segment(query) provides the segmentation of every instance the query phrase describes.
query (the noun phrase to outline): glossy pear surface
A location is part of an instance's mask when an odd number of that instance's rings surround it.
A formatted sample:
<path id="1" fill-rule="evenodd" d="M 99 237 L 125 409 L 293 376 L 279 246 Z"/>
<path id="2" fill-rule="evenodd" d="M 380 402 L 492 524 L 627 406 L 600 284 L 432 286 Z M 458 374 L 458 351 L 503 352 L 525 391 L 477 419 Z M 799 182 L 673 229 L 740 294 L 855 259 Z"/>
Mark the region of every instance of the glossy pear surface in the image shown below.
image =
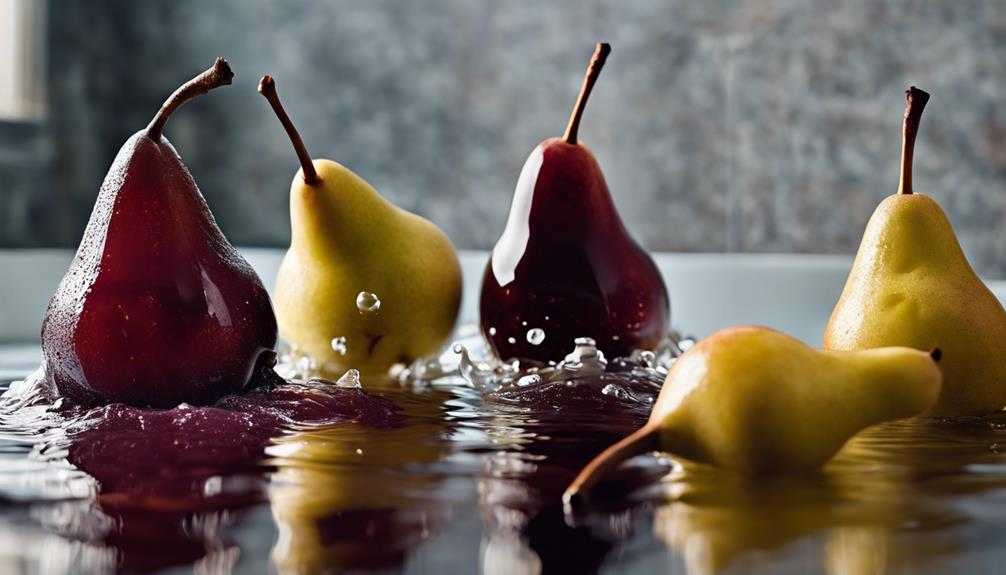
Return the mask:
<path id="1" fill-rule="evenodd" d="M 931 407 L 940 390 L 941 374 L 931 354 L 908 348 L 887 348 L 853 352 L 818 351 L 787 335 L 765 328 L 745 326 L 726 329 L 706 338 L 685 353 L 670 369 L 649 421 L 659 426 L 662 445 L 670 452 L 694 460 L 746 472 L 779 472 L 809 470 L 822 466 L 858 431 L 873 424 L 915 415 Z"/>
<path id="2" fill-rule="evenodd" d="M 939 347 L 942 352 L 940 367 L 944 376 L 943 391 L 928 415 L 965 415 L 1000 411 L 1006 404 L 1006 313 L 998 300 L 971 268 L 942 209 L 931 197 L 916 193 L 895 195 L 883 200 L 871 218 L 847 282 L 824 333 L 824 346 L 829 349 L 850 350 L 896 345 L 925 349 Z"/>
<path id="3" fill-rule="evenodd" d="M 543 142 L 530 154 L 519 177 L 505 230 L 495 247 L 484 274 L 480 300 L 481 328 L 499 357 L 530 359 L 544 362 L 557 361 L 573 350 L 576 337 L 591 337 L 609 358 L 628 355 L 633 349 L 652 348 L 667 334 L 669 323 L 669 299 L 661 274 L 648 254 L 629 236 L 616 210 L 599 166 L 588 147 L 554 138 Z M 540 341 L 528 332 L 534 329 L 543 330 L 545 337 Z"/>
<path id="4" fill-rule="evenodd" d="M 383 374 L 395 363 L 405 363 L 437 352 L 452 332 L 460 304 L 462 278 L 456 251 L 447 236 L 428 220 L 398 208 L 380 196 L 368 183 L 339 163 L 317 159 L 313 163 L 321 182 L 309 186 L 298 173 L 291 187 L 292 242 L 279 270 L 274 301 L 281 335 L 330 371 L 355 368 L 364 373 Z M 360 292 L 375 294 L 380 301 L 379 309 L 363 312 L 356 303 Z M 333 348 L 332 340 L 345 337 L 345 353 Z"/>
<path id="5" fill-rule="evenodd" d="M 172 406 L 182 402 L 205 403 L 246 388 L 260 360 L 271 360 L 276 341 L 276 325 L 268 296 L 257 275 L 222 235 L 193 179 L 168 141 L 161 136 L 155 142 L 144 130 L 131 137 L 120 150 L 104 182 L 77 254 L 51 301 L 41 331 L 47 373 L 62 393 L 87 402 L 120 402 L 141 406 Z"/>

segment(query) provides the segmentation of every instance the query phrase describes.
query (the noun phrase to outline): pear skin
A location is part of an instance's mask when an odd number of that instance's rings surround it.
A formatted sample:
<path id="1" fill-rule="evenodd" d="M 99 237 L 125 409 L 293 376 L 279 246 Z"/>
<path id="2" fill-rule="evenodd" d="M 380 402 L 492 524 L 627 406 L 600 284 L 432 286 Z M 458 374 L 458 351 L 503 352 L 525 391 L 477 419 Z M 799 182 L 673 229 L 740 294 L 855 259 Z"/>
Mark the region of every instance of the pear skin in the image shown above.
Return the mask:
<path id="1" fill-rule="evenodd" d="M 661 445 L 673 453 L 692 460 L 749 473 L 798 472 L 822 467 L 857 431 L 874 424 L 915 415 L 931 407 L 940 390 L 941 374 L 931 354 L 905 347 L 873 349 L 856 352 L 838 352 L 813 349 L 788 335 L 762 327 L 743 326 L 726 329 L 705 339 L 680 358 L 671 369 L 651 415 L 651 422 L 659 423 Z"/>
<path id="2" fill-rule="evenodd" d="M 913 192 L 911 181 L 911 161 L 921 108 L 928 96 L 913 87 L 909 93 L 906 117 L 901 189 L 880 204 L 869 221 L 849 277 L 825 330 L 823 343 L 826 349 L 855 350 L 898 345 L 921 349 L 940 348 L 943 356 L 939 364 L 944 376 L 942 392 L 937 402 L 926 414 L 932 416 L 976 415 L 1002 410 L 1006 403 L 1006 310 L 972 269 L 945 214 L 936 201 L 927 196 Z"/>
<path id="3" fill-rule="evenodd" d="M 275 361 L 277 326 L 269 297 L 259 277 L 221 232 L 197 184 L 163 131 L 172 114 L 194 98 L 231 83 L 233 74 L 228 63 L 219 57 L 211 67 L 179 87 L 166 101 L 147 127 L 133 135 L 120 149 L 102 185 L 75 258 L 47 307 L 41 335 L 46 375 L 62 395 L 84 405 L 123 403 L 135 406 L 169 408 L 184 402 L 201 406 L 258 385 Z"/>
<path id="4" fill-rule="evenodd" d="M 394 363 L 405 363 L 437 352 L 452 332 L 460 305 L 462 279 L 460 266 L 454 247 L 445 234 L 430 221 L 401 209 L 384 199 L 364 180 L 340 164 L 327 160 L 315 160 L 313 164 L 322 184 L 313 187 L 297 176 L 291 187 L 292 242 L 277 275 L 274 303 L 281 336 L 331 371 L 355 368 L 366 374 L 384 374 Z M 362 292 L 374 293 L 381 302 L 378 310 L 365 314 L 357 305 L 357 296 Z M 332 339 L 346 337 L 345 354 L 333 349 Z"/>
<path id="5" fill-rule="evenodd" d="M 272 77 L 265 76 L 260 83 L 259 92 L 268 100 L 287 132 L 302 166 L 291 186 L 292 242 L 278 272 L 274 301 L 280 336 L 317 361 L 322 372 L 333 374 L 353 367 L 366 375 L 383 375 L 396 363 L 406 363 L 438 352 L 453 331 L 460 305 L 462 281 L 460 265 L 453 245 L 442 231 L 426 219 L 399 208 L 382 197 L 368 183 L 341 164 L 328 160 L 312 160 L 295 128 L 280 103 Z M 379 302 L 358 302 L 358 297 L 375 296 Z M 339 337 L 344 344 L 332 344 Z"/>
<path id="6" fill-rule="evenodd" d="M 796 473 L 813 470 L 825 464 L 852 436 L 870 425 L 916 415 L 930 408 L 939 394 L 942 376 L 937 363 L 939 350 L 928 353 L 902 346 L 851 352 L 816 350 L 785 334 L 764 327 L 737 326 L 710 335 L 677 359 L 669 372 L 646 426 L 607 450 L 584 469 L 563 496 L 568 503 L 583 500 L 587 490 L 622 461 L 647 451 L 665 451 L 692 461 L 710 464 L 745 474 Z"/>
<path id="7" fill-rule="evenodd" d="M 944 376 L 944 385 L 939 399 L 927 415 L 950 416 L 986 413 L 1001 410 L 1006 404 L 1006 312 L 1000 302 L 971 268 L 943 211 L 934 199 L 921 194 L 897 194 L 884 200 L 871 217 L 847 282 L 824 332 L 824 348 L 838 350 L 853 350 L 895 345 L 924 349 L 939 347 L 944 354 L 939 364 Z"/>

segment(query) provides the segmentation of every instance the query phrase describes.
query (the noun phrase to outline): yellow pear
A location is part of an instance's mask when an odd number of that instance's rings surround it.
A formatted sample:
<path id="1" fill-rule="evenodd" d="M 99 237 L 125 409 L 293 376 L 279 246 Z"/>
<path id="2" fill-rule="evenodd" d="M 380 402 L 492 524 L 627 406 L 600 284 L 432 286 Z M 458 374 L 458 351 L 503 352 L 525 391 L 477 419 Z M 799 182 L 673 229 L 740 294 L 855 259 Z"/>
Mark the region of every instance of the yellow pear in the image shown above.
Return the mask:
<path id="1" fill-rule="evenodd" d="M 354 367 L 364 374 L 381 375 L 396 363 L 405 363 L 437 352 L 452 332 L 460 305 L 462 277 L 456 251 L 447 236 L 428 220 L 399 208 L 380 196 L 367 182 L 342 165 L 329 160 L 312 160 L 280 103 L 271 77 L 263 77 L 258 90 L 267 98 L 289 134 L 302 166 L 291 186 L 292 242 L 278 273 L 274 297 L 274 304 L 281 336 L 317 361 L 322 371 L 335 372 Z"/>
<path id="2" fill-rule="evenodd" d="M 901 346 L 853 352 L 822 351 L 811 348 L 794 338 L 762 326 L 737 326 L 710 335 L 677 359 L 669 372 L 646 426 L 603 452 L 584 469 L 563 495 L 567 503 L 586 497 L 585 491 L 626 459 L 644 452 L 662 450 L 692 461 L 707 463 L 748 474 L 802 472 L 822 467 L 856 432 L 876 423 L 915 415 L 929 409 L 939 394 L 941 375 L 937 365 L 939 350 L 928 353 Z"/>
<path id="3" fill-rule="evenodd" d="M 900 192 L 885 199 L 871 217 L 847 282 L 824 333 L 824 348 L 838 350 L 853 350 L 896 345 L 925 349 L 938 347 L 943 353 L 940 365 L 944 378 L 941 396 L 927 415 L 948 416 L 988 413 L 1001 410 L 1006 404 L 1006 312 L 998 300 L 971 268 L 943 211 L 935 200 L 912 190 L 912 160 L 918 125 L 928 94 L 913 87 L 908 91 L 904 133 Z"/>

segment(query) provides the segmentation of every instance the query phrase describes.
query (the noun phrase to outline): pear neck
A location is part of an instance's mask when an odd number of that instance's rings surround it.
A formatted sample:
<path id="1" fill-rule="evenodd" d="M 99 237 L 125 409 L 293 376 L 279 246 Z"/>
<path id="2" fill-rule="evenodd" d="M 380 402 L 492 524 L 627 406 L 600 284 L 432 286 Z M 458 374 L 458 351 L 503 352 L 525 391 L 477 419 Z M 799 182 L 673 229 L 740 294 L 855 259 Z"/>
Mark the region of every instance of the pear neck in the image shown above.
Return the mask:
<path id="1" fill-rule="evenodd" d="M 906 105 L 903 128 L 903 141 L 901 163 L 901 173 L 899 187 L 899 194 L 910 195 L 914 193 L 912 176 L 915 144 L 923 111 L 930 97 L 929 94 L 913 86 L 906 91 Z"/>
<path id="2" fill-rule="evenodd" d="M 924 367 L 919 364 L 908 364 L 909 358 L 893 355 L 890 350 L 874 349 L 848 353 L 860 353 L 859 373 L 850 375 L 844 382 L 854 387 L 855 396 L 862 398 L 858 411 L 864 425 L 872 425 L 895 418 L 909 417 L 916 415 L 925 408 L 925 396 L 934 390 L 925 384 L 926 380 L 920 372 Z M 934 365 L 938 365 L 938 359 L 931 350 L 923 361 L 932 361 Z"/>
<path id="3" fill-rule="evenodd" d="M 318 185 L 312 186 L 298 181 L 291 194 L 292 244 L 314 250 L 323 250 L 329 258 L 348 253 L 365 253 L 388 232 L 387 218 L 392 216 L 398 208 L 379 195 L 367 182 L 341 166 L 340 169 L 328 169 Z"/>

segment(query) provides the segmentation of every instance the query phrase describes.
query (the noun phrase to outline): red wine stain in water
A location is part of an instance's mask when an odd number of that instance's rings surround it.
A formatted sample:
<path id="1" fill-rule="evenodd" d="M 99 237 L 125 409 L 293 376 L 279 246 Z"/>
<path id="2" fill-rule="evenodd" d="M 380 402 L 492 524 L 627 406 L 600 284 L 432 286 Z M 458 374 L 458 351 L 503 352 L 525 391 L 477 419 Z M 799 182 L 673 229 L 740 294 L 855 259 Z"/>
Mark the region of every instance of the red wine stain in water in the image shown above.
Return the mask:
<path id="1" fill-rule="evenodd" d="M 320 426 L 350 422 L 374 428 L 398 427 L 403 421 L 393 404 L 358 388 L 340 387 L 328 382 L 314 381 L 223 398 L 212 406 L 181 406 L 169 409 L 148 409 L 116 404 L 90 409 L 67 426 L 68 461 L 93 477 L 98 484 L 97 504 L 104 515 L 113 520 L 91 543 L 116 549 L 118 570 L 143 571 L 194 562 L 222 545 L 218 521 L 233 523 L 240 521 L 241 509 L 267 500 L 263 463 L 267 446 L 294 426 Z M 227 514 L 213 514 L 226 509 Z"/>
<path id="2" fill-rule="evenodd" d="M 292 427 L 332 425 L 349 422 L 378 430 L 404 427 L 407 418 L 393 403 L 359 389 L 312 381 L 226 397 L 211 406 L 146 409 L 116 404 L 90 409 L 67 407 L 68 460 L 98 481 L 98 493 L 94 507 L 103 517 L 104 529 L 79 535 L 88 544 L 114 550 L 118 570 L 146 571 L 193 563 L 237 544 L 229 540 L 230 526 L 251 521 L 242 519 L 247 509 L 267 499 L 265 449 Z M 585 463 L 611 443 L 644 424 L 660 382 L 611 372 L 504 389 L 485 395 L 485 416 L 512 415 L 531 435 L 518 452 L 497 455 L 532 456 L 533 464 L 518 472 L 495 473 L 492 467 L 508 458 L 490 457 L 487 473 L 477 475 L 482 509 L 489 512 L 485 532 L 508 531 L 525 540 L 548 570 L 570 567 L 569 547 L 591 550 L 572 559 L 572 566 L 587 571 L 598 568 L 615 544 L 610 537 L 565 522 L 560 503 L 562 490 Z M 440 519 L 393 508 L 338 509 L 317 519 L 316 527 L 325 548 L 357 550 L 359 556 L 342 557 L 348 565 L 390 568 L 403 564 L 409 550 Z M 360 469 L 333 470 L 332 485 L 337 488 L 340 473 L 366 473 Z M 621 476 L 623 484 L 644 483 L 653 479 Z M 495 524 L 491 517 L 511 517 L 505 524 Z M 619 393 L 603 391 L 613 385 Z M 423 521 L 408 522 L 414 515 Z"/>

